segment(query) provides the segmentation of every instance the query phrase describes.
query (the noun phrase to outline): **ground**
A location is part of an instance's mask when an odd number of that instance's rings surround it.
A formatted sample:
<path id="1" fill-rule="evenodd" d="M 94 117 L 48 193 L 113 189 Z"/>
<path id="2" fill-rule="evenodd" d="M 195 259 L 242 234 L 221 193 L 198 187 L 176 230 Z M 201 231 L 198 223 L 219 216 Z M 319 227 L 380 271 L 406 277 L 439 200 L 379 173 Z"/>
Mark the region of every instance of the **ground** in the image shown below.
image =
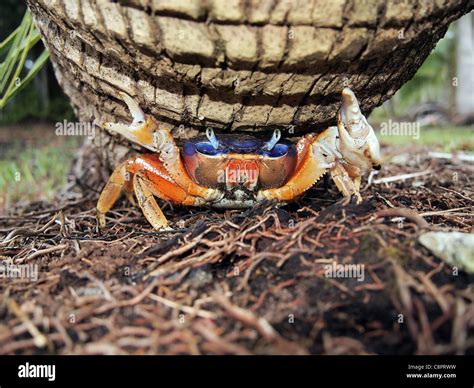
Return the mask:
<path id="1" fill-rule="evenodd" d="M 220 211 L 163 206 L 174 230 L 170 232 L 153 232 L 140 212 L 124 200 L 108 216 L 108 228 L 98 233 L 94 210 L 97 193 L 91 192 L 81 197 L 60 193 L 53 199 L 10 206 L 8 215 L 1 216 L 0 249 L 3 258 L 38 269 L 38 279 L 0 278 L 0 354 L 235 354 L 474 354 L 474 276 L 452 268 L 417 242 L 418 236 L 426 230 L 453 230 L 472 232 L 473 167 L 453 154 L 446 160 L 429 154 L 433 147 L 412 142 L 404 145 L 385 145 L 382 149 L 387 161 L 379 174 L 365 181 L 362 204 L 342 207 L 336 190 L 331 181 L 321 181 L 298 201 L 283 207 L 265 203 L 247 211 Z M 364 276 L 340 277 L 327 275 L 333 264 L 361 264 Z"/>

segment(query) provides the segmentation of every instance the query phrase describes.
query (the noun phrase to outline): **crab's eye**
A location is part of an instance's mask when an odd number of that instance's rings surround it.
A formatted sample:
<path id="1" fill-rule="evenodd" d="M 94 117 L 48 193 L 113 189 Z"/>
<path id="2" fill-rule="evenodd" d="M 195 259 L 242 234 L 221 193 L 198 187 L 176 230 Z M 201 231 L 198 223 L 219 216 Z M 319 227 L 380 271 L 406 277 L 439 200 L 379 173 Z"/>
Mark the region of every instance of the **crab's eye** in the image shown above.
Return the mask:
<path id="1" fill-rule="evenodd" d="M 217 150 L 219 146 L 219 143 L 216 137 L 212 128 L 207 128 L 206 131 L 206 137 L 207 137 L 209 142 L 213 147 L 213 148 Z"/>
<path id="2" fill-rule="evenodd" d="M 220 151 L 218 149 L 214 148 L 214 145 L 210 143 L 206 142 L 200 142 L 195 145 L 197 151 L 202 154 L 212 156 L 214 156 L 220 153 Z"/>
<path id="3" fill-rule="evenodd" d="M 265 144 L 264 148 L 269 151 L 272 151 L 277 144 L 281 137 L 281 131 L 278 129 L 276 129 L 273 133 L 272 138 Z"/>
<path id="4" fill-rule="evenodd" d="M 289 149 L 288 145 L 284 144 L 276 144 L 272 149 L 272 150 L 266 153 L 267 155 L 268 156 L 274 158 L 281 157 L 287 154 Z"/>

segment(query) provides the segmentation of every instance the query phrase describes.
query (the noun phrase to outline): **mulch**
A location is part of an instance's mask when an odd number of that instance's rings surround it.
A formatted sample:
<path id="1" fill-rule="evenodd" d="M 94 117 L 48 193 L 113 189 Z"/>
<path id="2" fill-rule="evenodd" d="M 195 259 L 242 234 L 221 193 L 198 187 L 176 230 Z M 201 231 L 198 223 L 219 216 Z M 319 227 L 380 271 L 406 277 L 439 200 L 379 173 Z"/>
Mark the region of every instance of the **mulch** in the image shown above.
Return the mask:
<path id="1" fill-rule="evenodd" d="M 425 148 L 385 149 L 383 153 L 397 155 L 397 162 L 387 164 L 379 174 L 364 182 L 363 203 L 343 206 L 332 182 L 323 180 L 296 202 L 280 207 L 270 203 L 263 203 L 245 211 L 174 207 L 164 203 L 163 210 L 173 228 L 172 232 L 154 232 L 139 211 L 124 200 L 108 214 L 106 230 L 98 231 L 95 216 L 96 193 L 60 192 L 55 203 L 40 202 L 19 206 L 0 218 L 0 256 L 5 264 L 38 270 L 37 278 L 1 277 L 0 282 L 0 354 L 474 354 L 474 276 L 452 268 L 417 242 L 418 236 L 426 230 L 436 230 L 473 232 L 473 166 L 453 158 L 441 159 L 430 157 Z M 336 264 L 361 265 L 364 277 L 340 277 L 327 275 Z"/>

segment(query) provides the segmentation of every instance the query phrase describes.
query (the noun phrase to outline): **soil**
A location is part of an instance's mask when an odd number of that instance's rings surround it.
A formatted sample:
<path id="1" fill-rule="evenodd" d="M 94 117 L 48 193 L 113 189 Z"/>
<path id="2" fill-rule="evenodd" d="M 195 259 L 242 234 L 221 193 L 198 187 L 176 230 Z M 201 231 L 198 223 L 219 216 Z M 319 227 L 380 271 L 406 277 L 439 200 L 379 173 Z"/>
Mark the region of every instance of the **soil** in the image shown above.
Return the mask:
<path id="1" fill-rule="evenodd" d="M 154 232 L 139 211 L 124 199 L 108 214 L 107 229 L 98 232 L 94 209 L 97 193 L 78 194 L 72 190 L 62 192 L 54 203 L 39 202 L 12 209 L 10 215 L 1 217 L 0 250 L 3 259 L 11 259 L 10 263 L 38 269 L 38 278 L 0 278 L 0 354 L 11 354 L 414 354 L 474 354 L 474 276 L 454 269 L 416 242 L 425 229 L 472 232 L 473 167 L 456 159 L 439 159 L 428 156 L 428 150 L 420 147 L 400 148 L 383 147 L 384 155 L 397 154 L 397 163 L 386 164 L 377 176 L 365 181 L 362 204 L 343 206 L 332 182 L 323 180 L 297 201 L 282 207 L 266 202 L 244 212 L 162 206 L 174 231 Z M 332 263 L 362 265 L 364 277 L 328 277 Z M 425 173 L 414 178 L 396 178 L 394 182 L 384 183 L 378 180 L 410 173 Z M 408 217 L 401 219 L 407 208 L 412 210 Z M 380 212 L 392 208 L 388 217 Z"/>

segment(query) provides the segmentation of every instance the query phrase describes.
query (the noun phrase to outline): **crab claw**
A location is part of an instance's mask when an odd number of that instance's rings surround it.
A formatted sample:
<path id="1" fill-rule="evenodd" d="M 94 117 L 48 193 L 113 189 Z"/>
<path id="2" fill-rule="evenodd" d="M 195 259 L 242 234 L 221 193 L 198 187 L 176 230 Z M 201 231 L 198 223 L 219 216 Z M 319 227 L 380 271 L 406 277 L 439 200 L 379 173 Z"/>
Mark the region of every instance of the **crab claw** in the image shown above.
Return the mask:
<path id="1" fill-rule="evenodd" d="M 128 107 L 132 116 L 133 120 L 131 124 L 105 122 L 100 125 L 103 128 L 112 132 L 117 133 L 134 143 L 141 145 L 150 150 L 155 151 L 154 140 L 154 131 L 157 127 L 157 124 L 151 116 L 146 116 L 136 102 L 127 94 L 121 91 L 119 94 Z"/>
<path id="2" fill-rule="evenodd" d="M 362 113 L 359 104 L 355 95 L 351 89 L 346 87 L 342 92 L 342 104 L 338 113 L 337 124 L 340 140 L 340 150 L 345 159 L 351 164 L 358 167 L 363 171 L 380 168 L 380 147 L 374 131 Z"/>
<path id="3" fill-rule="evenodd" d="M 357 99 L 354 93 L 350 88 L 347 87 L 342 90 L 342 104 L 338 114 L 338 122 L 343 124 L 353 138 L 359 138 L 367 136 L 370 130 L 370 126 L 362 113 Z"/>
<path id="4" fill-rule="evenodd" d="M 127 94 L 123 92 L 119 92 L 119 94 L 128 107 L 133 118 L 133 120 L 132 124 L 139 124 L 145 122 L 145 115 L 144 113 L 136 102 Z"/>

